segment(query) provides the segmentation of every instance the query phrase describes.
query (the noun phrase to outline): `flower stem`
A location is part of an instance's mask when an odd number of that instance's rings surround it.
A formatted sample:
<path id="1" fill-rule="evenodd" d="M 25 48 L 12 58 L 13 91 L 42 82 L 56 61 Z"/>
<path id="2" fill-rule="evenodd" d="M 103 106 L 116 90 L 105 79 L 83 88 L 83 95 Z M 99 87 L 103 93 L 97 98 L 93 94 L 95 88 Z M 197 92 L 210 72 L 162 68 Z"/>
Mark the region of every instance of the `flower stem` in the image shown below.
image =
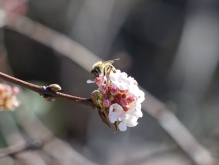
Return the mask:
<path id="1" fill-rule="evenodd" d="M 40 86 L 24 81 L 8 75 L 1 72 L 0 73 L 0 78 L 1 78 L 7 81 L 20 86 L 28 89 L 38 93 L 41 95 L 49 95 L 53 97 L 69 101 L 79 104 L 87 105 L 88 106 L 92 106 L 90 107 L 94 108 L 96 107 L 92 100 L 87 98 L 83 98 L 59 92 L 54 92 L 50 90 L 49 90 L 44 86 Z"/>

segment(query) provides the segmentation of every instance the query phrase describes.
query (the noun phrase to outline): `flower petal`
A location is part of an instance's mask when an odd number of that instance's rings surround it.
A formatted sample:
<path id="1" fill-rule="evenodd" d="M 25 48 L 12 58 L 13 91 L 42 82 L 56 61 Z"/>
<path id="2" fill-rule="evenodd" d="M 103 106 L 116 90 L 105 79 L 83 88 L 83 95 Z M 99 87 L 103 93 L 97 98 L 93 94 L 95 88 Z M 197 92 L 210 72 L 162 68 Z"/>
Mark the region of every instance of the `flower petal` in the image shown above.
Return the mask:
<path id="1" fill-rule="evenodd" d="M 118 117 L 116 113 L 110 113 L 109 116 L 109 120 L 112 124 L 113 123 L 116 121 L 117 121 L 117 117 Z"/>
<path id="2" fill-rule="evenodd" d="M 139 123 L 137 121 L 138 117 L 131 115 L 127 115 L 126 118 L 126 125 L 129 127 L 133 127 L 137 125 Z"/>
<path id="3" fill-rule="evenodd" d="M 109 109 L 109 112 L 123 112 L 123 109 L 119 104 L 115 103 L 116 104 L 112 104 Z"/>
<path id="4" fill-rule="evenodd" d="M 111 123 L 113 123 L 118 120 L 119 117 L 122 116 L 123 112 L 123 109 L 119 104 L 115 103 L 116 104 L 112 104 L 109 109 L 109 119 Z"/>
<path id="5" fill-rule="evenodd" d="M 91 80 L 87 80 L 87 83 L 95 83 L 95 82 Z"/>
<path id="6" fill-rule="evenodd" d="M 119 127 L 120 131 L 126 131 L 127 129 L 126 123 L 127 122 L 124 121 L 120 122 Z"/>

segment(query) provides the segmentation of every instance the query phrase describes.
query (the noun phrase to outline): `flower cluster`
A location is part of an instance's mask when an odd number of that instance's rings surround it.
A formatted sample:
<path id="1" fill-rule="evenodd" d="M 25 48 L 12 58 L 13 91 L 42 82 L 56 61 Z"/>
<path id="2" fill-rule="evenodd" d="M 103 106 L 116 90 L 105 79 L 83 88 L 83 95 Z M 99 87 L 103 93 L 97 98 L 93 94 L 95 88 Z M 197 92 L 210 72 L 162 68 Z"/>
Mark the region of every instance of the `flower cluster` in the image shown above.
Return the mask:
<path id="1" fill-rule="evenodd" d="M 105 75 L 101 74 L 92 81 L 90 80 L 86 81 L 89 83 L 96 83 L 99 88 L 92 93 L 91 97 L 93 101 L 101 110 L 99 113 L 102 119 L 105 123 L 110 125 L 104 121 L 109 121 L 113 123 L 117 132 L 117 127 L 121 131 L 125 131 L 129 127 L 134 127 L 139 123 L 137 122 L 138 118 L 143 116 L 141 109 L 141 104 L 144 100 L 144 92 L 139 89 L 137 82 L 134 78 L 128 77 L 126 73 L 119 70 L 114 71 L 116 72 L 110 71 L 109 75 Z"/>
<path id="2" fill-rule="evenodd" d="M 12 88 L 11 86 L 5 84 L 1 84 L 0 82 L 0 110 L 11 110 L 11 111 L 15 109 L 15 108 L 19 106 L 19 103 L 16 96 L 19 92 L 19 88 L 15 87 Z"/>

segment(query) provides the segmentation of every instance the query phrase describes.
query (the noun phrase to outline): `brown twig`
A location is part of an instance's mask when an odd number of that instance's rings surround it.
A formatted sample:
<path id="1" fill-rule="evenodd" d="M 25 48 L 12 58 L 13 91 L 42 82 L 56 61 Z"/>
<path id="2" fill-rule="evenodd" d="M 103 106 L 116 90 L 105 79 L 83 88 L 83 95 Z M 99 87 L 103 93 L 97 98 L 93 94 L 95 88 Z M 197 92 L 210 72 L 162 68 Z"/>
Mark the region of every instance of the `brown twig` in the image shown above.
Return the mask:
<path id="1" fill-rule="evenodd" d="M 7 81 L 20 86 L 28 89 L 38 93 L 41 95 L 45 96 L 45 95 L 49 96 L 47 95 L 57 98 L 62 99 L 73 102 L 79 104 L 87 105 L 88 106 L 92 106 L 90 107 L 95 108 L 95 106 L 91 99 L 78 97 L 63 93 L 59 92 L 56 92 L 49 90 L 44 86 L 40 86 L 24 81 L 8 75 L 1 72 L 0 73 L 0 78 L 1 78 Z"/>

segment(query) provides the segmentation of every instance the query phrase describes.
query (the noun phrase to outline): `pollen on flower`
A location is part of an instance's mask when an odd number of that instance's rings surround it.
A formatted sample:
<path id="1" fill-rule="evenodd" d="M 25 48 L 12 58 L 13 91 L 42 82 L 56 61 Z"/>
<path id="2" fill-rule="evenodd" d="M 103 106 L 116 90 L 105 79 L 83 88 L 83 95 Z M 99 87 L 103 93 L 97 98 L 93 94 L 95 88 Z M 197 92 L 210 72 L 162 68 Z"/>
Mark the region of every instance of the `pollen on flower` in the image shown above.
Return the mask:
<path id="1" fill-rule="evenodd" d="M 120 71 L 120 70 L 116 70 L 113 72 L 111 72 L 107 75 L 100 74 L 98 78 L 97 76 L 94 81 L 99 88 L 93 92 L 91 98 L 96 106 L 101 108 L 99 113 L 102 119 L 108 126 L 108 121 L 114 124 L 115 128 L 119 128 L 121 132 L 127 130 L 127 127 L 135 127 L 138 123 L 137 121 L 139 117 L 142 117 L 143 115 L 141 111 L 141 104 L 144 100 L 144 92 L 139 89 L 137 82 L 134 78 L 128 77 L 126 73 Z M 109 119 L 105 119 L 105 117 L 108 118 Z M 104 115 L 104 121 L 103 119 Z"/>
<path id="2" fill-rule="evenodd" d="M 19 103 L 16 96 L 19 92 L 19 88 L 15 87 L 12 88 L 11 86 L 5 84 L 1 84 L 0 82 L 0 110 L 13 110 L 20 105 L 19 104 Z"/>

